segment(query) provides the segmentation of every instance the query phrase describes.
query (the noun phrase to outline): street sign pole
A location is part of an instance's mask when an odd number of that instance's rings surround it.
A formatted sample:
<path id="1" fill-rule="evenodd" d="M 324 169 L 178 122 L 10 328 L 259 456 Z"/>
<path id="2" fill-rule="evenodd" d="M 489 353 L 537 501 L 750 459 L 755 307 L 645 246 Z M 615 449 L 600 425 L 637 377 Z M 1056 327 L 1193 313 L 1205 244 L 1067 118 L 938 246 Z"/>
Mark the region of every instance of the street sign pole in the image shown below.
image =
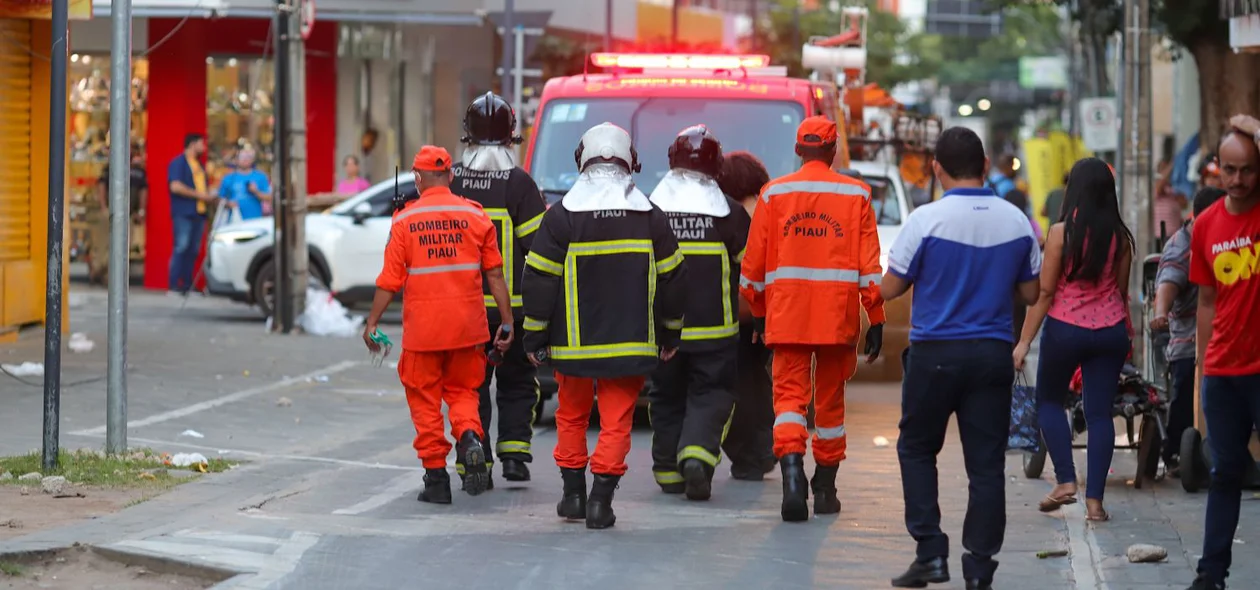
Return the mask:
<path id="1" fill-rule="evenodd" d="M 45 472 L 52 471 L 58 466 L 59 446 L 61 351 L 63 280 L 64 211 L 66 168 L 66 135 L 68 44 L 68 0 L 52 0 L 50 68 L 50 101 L 49 186 L 46 285 L 44 372 L 43 389 L 44 395 L 42 465 Z"/>
<path id="2" fill-rule="evenodd" d="M 110 99 L 110 188 L 108 200 L 110 235 L 108 306 L 107 413 L 106 451 L 110 454 L 123 454 L 127 447 L 127 395 L 126 362 L 131 214 L 130 207 L 131 57 L 131 0 L 111 0 L 112 33 Z"/>
<path id="3" fill-rule="evenodd" d="M 290 189 L 289 170 L 289 93 L 293 91 L 290 87 L 289 64 L 290 8 L 286 0 L 276 0 L 276 14 L 274 27 L 276 40 L 275 54 L 275 95 L 273 100 L 275 129 L 273 205 L 275 240 L 275 274 L 272 292 L 273 306 L 273 331 L 288 333 L 292 330 L 293 310 L 289 308 L 291 287 L 289 283 L 292 262 L 289 251 L 285 246 L 288 241 L 287 228 L 288 194 Z"/>
<path id="4" fill-rule="evenodd" d="M 519 116 L 522 102 L 525 30 L 523 26 L 517 25 L 514 29 L 514 39 L 513 90 L 512 98 L 513 110 Z"/>
<path id="5" fill-rule="evenodd" d="M 513 41 L 510 36 L 514 30 L 514 0 L 505 0 L 502 32 L 500 36 L 502 45 L 502 52 L 501 61 L 502 73 L 500 81 L 500 90 L 505 100 L 512 101 L 507 95 L 512 85 L 511 69 L 513 65 Z"/>

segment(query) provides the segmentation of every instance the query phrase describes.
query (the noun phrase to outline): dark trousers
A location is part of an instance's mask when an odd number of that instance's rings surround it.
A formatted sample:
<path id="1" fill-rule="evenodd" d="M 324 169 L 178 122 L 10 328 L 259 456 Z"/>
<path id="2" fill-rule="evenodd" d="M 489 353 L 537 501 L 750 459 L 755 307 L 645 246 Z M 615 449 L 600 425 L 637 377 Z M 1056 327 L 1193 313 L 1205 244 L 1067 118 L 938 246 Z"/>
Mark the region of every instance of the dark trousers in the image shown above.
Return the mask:
<path id="1" fill-rule="evenodd" d="M 1213 460 L 1213 465 L 1205 519 L 1203 555 L 1199 562 L 1198 571 L 1216 582 L 1225 582 L 1232 559 L 1232 547 L 1239 520 L 1242 490 L 1249 470 L 1254 466 L 1254 460 L 1248 447 L 1253 429 L 1260 425 L 1260 374 L 1234 377 L 1204 376 L 1201 388 L 1202 401 L 1207 430 L 1207 444 Z"/>
<path id="2" fill-rule="evenodd" d="M 174 291 L 185 293 L 193 289 L 196 261 L 200 249 L 206 221 L 204 216 L 198 215 L 174 215 L 172 219 L 173 246 L 169 264 L 168 289 Z"/>
<path id="3" fill-rule="evenodd" d="M 955 413 L 969 482 L 969 499 L 962 533 L 964 577 L 968 579 L 991 580 L 998 564 L 992 559 L 1002 547 L 1006 523 L 1005 500 L 1005 453 L 1009 429 L 1014 371 L 1011 361 L 1012 343 L 998 340 L 983 340 L 915 342 L 903 353 L 904 376 L 900 436 L 897 447 L 901 470 L 907 530 L 917 542 L 917 559 L 922 560 L 949 556 L 949 539 L 940 527 L 937 457 L 944 444 L 950 415 Z"/>
<path id="4" fill-rule="evenodd" d="M 1171 397 L 1163 456 L 1166 464 L 1179 454 L 1182 435 L 1186 429 L 1193 426 L 1194 414 L 1194 380 L 1196 369 L 1194 358 L 1173 360 L 1168 363 L 1171 386 Z"/>
<path id="5" fill-rule="evenodd" d="M 523 327 L 523 315 L 513 328 L 513 340 L 500 365 L 494 366 L 487 364 L 485 378 L 479 390 L 480 398 L 479 412 L 484 433 L 483 445 L 486 450 L 487 463 L 492 464 L 496 452 L 500 458 L 532 462 L 531 446 L 534 423 L 536 419 L 534 412 L 540 393 L 535 367 L 529 361 L 522 345 Z M 493 339 L 499 327 L 498 312 L 490 312 L 489 321 L 492 341 L 485 346 L 487 355 L 491 351 Z M 494 405 L 499 409 L 498 441 L 495 445 L 491 429 Z M 491 379 L 495 379 L 495 397 L 491 398 L 490 387 Z"/>
<path id="6" fill-rule="evenodd" d="M 1088 431 L 1086 498 L 1102 500 L 1115 448 L 1115 430 L 1112 412 L 1120 374 L 1130 347 L 1130 342 L 1123 322 L 1110 327 L 1093 330 L 1072 325 L 1053 318 L 1047 318 L 1043 327 L 1037 375 L 1038 422 L 1045 440 L 1049 456 L 1053 462 L 1058 484 L 1076 482 L 1076 472 L 1073 461 L 1071 431 L 1064 409 L 1073 374 L 1078 366 L 1082 371 L 1084 412 Z"/>
<path id="7" fill-rule="evenodd" d="M 762 469 L 777 462 L 773 452 L 773 426 L 774 418 L 772 383 L 767 367 L 769 360 L 769 351 L 763 344 L 751 342 L 751 328 L 746 334 L 742 329 L 738 349 L 738 374 L 735 405 L 726 439 L 722 442 L 722 449 L 729 456 L 733 468 L 747 466 L 754 469 Z"/>
<path id="8" fill-rule="evenodd" d="M 678 464 L 687 459 L 696 459 L 713 469 L 720 459 L 721 446 L 735 403 L 735 387 L 737 375 L 737 342 L 732 338 L 719 348 L 702 352 L 679 351 L 670 361 L 662 363 L 652 377 L 649 412 L 653 433 L 652 445 L 653 471 L 658 484 L 665 485 L 682 482 Z"/>

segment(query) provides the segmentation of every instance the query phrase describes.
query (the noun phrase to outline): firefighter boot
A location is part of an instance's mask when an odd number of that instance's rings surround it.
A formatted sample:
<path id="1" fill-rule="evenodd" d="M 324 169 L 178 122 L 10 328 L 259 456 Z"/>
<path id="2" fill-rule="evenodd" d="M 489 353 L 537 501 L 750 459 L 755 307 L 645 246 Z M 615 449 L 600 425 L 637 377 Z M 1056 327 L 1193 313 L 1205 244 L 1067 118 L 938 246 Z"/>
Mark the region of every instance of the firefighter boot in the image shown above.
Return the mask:
<path id="1" fill-rule="evenodd" d="M 557 506 L 557 515 L 568 520 L 581 520 L 585 518 L 587 513 L 587 502 L 586 469 L 572 469 L 560 468 L 563 481 L 563 494 L 562 499 Z"/>
<path id="2" fill-rule="evenodd" d="M 828 466 L 818 465 L 809 485 L 814 493 L 814 512 L 819 515 L 828 514 L 837 514 L 841 512 L 841 503 L 838 498 L 835 482 L 839 466 Z"/>
<path id="3" fill-rule="evenodd" d="M 614 492 L 618 485 L 621 475 L 609 475 L 593 474 L 593 482 L 586 508 L 586 528 L 591 529 L 605 529 L 613 526 L 616 520 L 611 504 Z"/>
<path id="4" fill-rule="evenodd" d="M 462 489 L 470 495 L 476 496 L 486 491 L 489 486 L 489 470 L 487 465 L 485 452 L 480 439 L 474 431 L 466 430 L 459 439 L 457 452 L 459 460 L 465 467 L 464 485 Z"/>
<path id="5" fill-rule="evenodd" d="M 526 463 L 517 459 L 506 458 L 502 458 L 502 473 L 505 480 L 515 482 L 525 482 L 530 481 L 531 475 Z"/>
<path id="6" fill-rule="evenodd" d="M 690 500 L 697 500 L 701 501 L 711 499 L 711 476 L 707 466 L 697 459 L 686 459 L 681 464 L 681 471 L 684 476 L 686 497 Z"/>
<path id="7" fill-rule="evenodd" d="M 807 521 L 809 517 L 808 504 L 807 506 L 809 484 L 804 471 L 803 454 L 790 454 L 780 458 L 780 464 L 783 482 L 783 497 L 781 509 L 782 520 L 789 522 Z"/>
<path id="8" fill-rule="evenodd" d="M 438 504 L 452 504 L 451 482 L 449 475 L 443 467 L 439 469 L 426 469 L 423 479 L 425 485 L 424 489 L 417 499 L 422 502 Z"/>

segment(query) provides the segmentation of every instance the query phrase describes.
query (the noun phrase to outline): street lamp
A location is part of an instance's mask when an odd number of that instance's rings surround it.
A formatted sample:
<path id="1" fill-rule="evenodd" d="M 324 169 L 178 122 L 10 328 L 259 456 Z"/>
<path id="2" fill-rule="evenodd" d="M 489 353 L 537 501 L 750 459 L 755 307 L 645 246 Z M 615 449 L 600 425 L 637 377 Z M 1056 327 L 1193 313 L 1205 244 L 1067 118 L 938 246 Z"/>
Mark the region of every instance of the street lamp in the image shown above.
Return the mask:
<path id="1" fill-rule="evenodd" d="M 958 107 L 958 111 L 959 115 L 964 117 L 968 117 L 972 115 L 974 111 L 973 107 L 965 104 Z"/>
<path id="2" fill-rule="evenodd" d="M 992 107 L 992 103 L 987 99 L 981 99 L 976 103 L 980 111 L 988 111 Z"/>

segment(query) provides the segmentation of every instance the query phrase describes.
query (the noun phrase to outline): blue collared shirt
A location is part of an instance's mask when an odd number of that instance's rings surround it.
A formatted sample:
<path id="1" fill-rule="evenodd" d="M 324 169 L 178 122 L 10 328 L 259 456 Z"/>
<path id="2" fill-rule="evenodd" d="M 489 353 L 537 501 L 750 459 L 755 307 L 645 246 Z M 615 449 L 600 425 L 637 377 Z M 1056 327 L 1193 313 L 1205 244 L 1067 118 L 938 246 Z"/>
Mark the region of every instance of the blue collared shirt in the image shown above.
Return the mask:
<path id="1" fill-rule="evenodd" d="M 993 339 L 1013 341 L 1013 297 L 1018 284 L 1037 279 L 1040 274 L 1042 259 L 1037 239 L 1026 215 L 1015 206 L 1000 198 L 990 188 L 964 188 L 947 191 L 942 199 L 916 208 L 907 219 L 906 226 L 894 242 L 889 253 L 889 272 L 914 285 L 910 338 L 912 342 L 940 340 Z"/>

